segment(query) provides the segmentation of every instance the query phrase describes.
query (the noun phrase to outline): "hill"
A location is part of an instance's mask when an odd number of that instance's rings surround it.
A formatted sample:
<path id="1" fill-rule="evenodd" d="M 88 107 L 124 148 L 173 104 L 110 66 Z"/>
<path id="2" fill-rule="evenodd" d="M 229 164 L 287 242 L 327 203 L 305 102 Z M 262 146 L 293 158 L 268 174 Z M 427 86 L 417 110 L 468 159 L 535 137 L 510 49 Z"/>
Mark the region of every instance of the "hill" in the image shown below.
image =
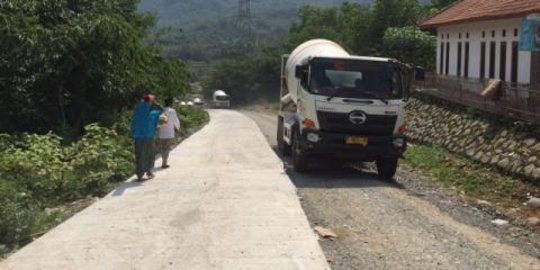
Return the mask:
<path id="1" fill-rule="evenodd" d="M 170 26 L 181 27 L 185 29 L 219 18 L 233 18 L 237 16 L 237 12 L 238 0 L 233 0 L 142 0 L 139 7 L 141 11 L 148 12 L 154 12 L 158 15 L 159 21 L 159 26 Z M 304 5 L 325 6 L 333 6 L 340 5 L 346 0 L 274 0 L 270 1 L 264 0 L 253 0 L 251 3 L 251 10 L 252 16 L 256 22 L 261 22 L 272 25 L 287 25 L 296 17 L 295 15 L 299 7 Z M 362 4 L 368 4 L 372 2 L 371 0 L 356 0 L 351 2 Z"/>
<path id="2" fill-rule="evenodd" d="M 166 33 L 162 38 L 162 45 L 169 56 L 186 60 L 195 61 L 213 62 L 217 59 L 230 58 L 264 47 L 283 39 L 287 34 L 291 26 L 298 18 L 298 11 L 301 6 L 308 5 L 322 7 L 339 6 L 346 2 L 356 3 L 362 5 L 369 6 L 374 0 L 260 0 L 251 0 L 251 31 L 247 31 L 245 25 L 239 25 L 236 20 L 238 11 L 238 0 L 142 0 L 139 6 L 139 11 L 155 13 L 158 19 L 158 28 L 170 28 L 174 30 Z M 421 3 L 431 2 L 428 0 L 420 0 Z M 175 31 L 179 28 L 183 31 Z"/>

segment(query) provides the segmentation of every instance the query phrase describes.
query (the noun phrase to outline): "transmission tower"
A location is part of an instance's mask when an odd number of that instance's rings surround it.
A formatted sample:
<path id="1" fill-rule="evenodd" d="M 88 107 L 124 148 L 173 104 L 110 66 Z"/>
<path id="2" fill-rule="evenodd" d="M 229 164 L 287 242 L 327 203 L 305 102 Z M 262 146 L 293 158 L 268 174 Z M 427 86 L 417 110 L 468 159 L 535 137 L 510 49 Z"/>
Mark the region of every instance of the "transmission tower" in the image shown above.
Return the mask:
<path id="1" fill-rule="evenodd" d="M 239 0 L 238 9 L 238 16 L 237 21 L 239 26 L 249 29 L 251 29 L 251 13 L 250 0 Z"/>

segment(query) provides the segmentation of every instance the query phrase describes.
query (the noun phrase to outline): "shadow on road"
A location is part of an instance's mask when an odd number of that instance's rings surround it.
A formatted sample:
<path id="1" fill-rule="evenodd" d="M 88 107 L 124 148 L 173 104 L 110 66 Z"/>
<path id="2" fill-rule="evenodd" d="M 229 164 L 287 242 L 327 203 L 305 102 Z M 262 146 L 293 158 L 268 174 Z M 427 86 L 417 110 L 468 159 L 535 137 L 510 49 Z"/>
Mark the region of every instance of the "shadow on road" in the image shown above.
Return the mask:
<path id="1" fill-rule="evenodd" d="M 112 196 L 116 197 L 117 196 L 122 196 L 127 189 L 134 188 L 142 186 L 142 184 L 138 182 L 134 181 L 129 181 L 131 182 L 127 182 L 122 185 L 114 190 L 112 194 Z"/>
<path id="2" fill-rule="evenodd" d="M 291 158 L 283 156 L 277 152 L 276 147 L 272 147 L 278 156 L 282 161 L 286 172 L 297 188 L 325 188 L 329 189 L 336 188 L 362 188 L 385 187 L 391 187 L 401 189 L 405 188 L 395 181 L 383 181 L 377 178 L 377 174 L 367 165 L 354 165 L 341 163 L 335 160 L 325 159 L 313 160 L 311 168 L 309 173 L 298 173 L 294 171 Z"/>

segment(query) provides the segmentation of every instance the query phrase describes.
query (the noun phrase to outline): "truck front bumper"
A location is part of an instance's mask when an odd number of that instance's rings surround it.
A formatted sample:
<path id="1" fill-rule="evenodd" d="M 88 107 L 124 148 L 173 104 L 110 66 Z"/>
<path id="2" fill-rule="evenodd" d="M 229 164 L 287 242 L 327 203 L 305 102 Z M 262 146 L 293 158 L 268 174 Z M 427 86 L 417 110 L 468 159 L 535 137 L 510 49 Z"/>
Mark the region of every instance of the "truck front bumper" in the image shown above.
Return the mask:
<path id="1" fill-rule="evenodd" d="M 312 156 L 326 156 L 341 159 L 360 161 L 373 161 L 382 157 L 399 157 L 403 155 L 407 147 L 407 139 L 405 135 L 383 136 L 367 136 L 331 133 L 314 130 L 304 129 L 300 138 L 299 146 L 304 154 Z M 351 137 L 360 138 L 367 140 L 367 144 L 363 145 L 353 144 L 348 144 L 346 139 Z"/>

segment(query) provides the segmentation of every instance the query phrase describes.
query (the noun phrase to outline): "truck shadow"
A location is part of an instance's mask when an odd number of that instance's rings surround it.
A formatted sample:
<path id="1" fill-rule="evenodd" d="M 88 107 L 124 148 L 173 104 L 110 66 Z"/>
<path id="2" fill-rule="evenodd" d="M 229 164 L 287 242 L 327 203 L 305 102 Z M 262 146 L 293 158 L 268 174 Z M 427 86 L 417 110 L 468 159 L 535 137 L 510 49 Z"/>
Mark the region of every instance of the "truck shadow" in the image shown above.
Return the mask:
<path id="1" fill-rule="evenodd" d="M 385 181 L 378 179 L 377 174 L 367 165 L 354 165 L 341 163 L 335 160 L 325 159 L 314 161 L 308 173 L 299 173 L 294 171 L 291 158 L 276 153 L 283 163 L 284 170 L 297 188 L 323 188 L 327 189 L 340 188 L 366 188 L 387 187 L 401 189 L 405 187 L 394 180 Z M 274 151 L 276 151 L 274 146 Z"/>

